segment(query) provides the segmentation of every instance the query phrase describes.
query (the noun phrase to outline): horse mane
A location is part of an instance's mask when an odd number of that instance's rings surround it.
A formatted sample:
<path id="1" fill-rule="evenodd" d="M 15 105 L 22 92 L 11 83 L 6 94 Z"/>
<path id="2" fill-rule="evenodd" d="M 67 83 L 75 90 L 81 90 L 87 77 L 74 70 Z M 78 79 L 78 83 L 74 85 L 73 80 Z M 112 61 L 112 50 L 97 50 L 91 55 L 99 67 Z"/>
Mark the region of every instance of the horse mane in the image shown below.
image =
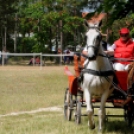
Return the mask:
<path id="1" fill-rule="evenodd" d="M 132 85 L 134 82 L 134 62 L 133 62 L 129 65 L 128 72 L 127 83 L 127 87 L 128 89 L 132 87 Z"/>

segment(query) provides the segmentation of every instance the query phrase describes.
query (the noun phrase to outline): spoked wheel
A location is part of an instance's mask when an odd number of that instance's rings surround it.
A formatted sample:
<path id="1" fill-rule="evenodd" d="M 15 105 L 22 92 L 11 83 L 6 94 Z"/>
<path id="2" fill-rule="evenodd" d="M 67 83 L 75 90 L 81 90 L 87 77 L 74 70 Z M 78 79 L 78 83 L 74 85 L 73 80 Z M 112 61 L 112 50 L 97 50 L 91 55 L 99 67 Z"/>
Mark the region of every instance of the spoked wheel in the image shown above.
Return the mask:
<path id="1" fill-rule="evenodd" d="M 81 102 L 79 100 L 76 105 L 75 118 L 75 122 L 78 124 L 82 123 L 81 122 Z"/>
<path id="2" fill-rule="evenodd" d="M 71 121 L 73 109 L 73 102 L 72 95 L 70 95 L 68 87 L 65 92 L 64 101 L 64 118 L 69 121 Z"/>
<path id="3" fill-rule="evenodd" d="M 132 125 L 134 118 L 134 107 L 133 109 L 134 104 L 133 107 L 131 104 L 131 107 L 127 106 L 125 107 L 124 112 L 125 121 L 126 121 L 128 127 L 132 127 Z"/>

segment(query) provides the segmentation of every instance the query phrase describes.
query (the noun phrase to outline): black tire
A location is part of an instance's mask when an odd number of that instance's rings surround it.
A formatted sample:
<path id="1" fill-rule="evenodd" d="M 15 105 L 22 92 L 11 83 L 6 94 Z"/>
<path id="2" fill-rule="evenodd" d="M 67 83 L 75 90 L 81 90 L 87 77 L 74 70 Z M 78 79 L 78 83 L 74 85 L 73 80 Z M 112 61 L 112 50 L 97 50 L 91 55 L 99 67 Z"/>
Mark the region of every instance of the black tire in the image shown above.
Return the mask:
<path id="1" fill-rule="evenodd" d="M 80 124 L 81 122 L 81 102 L 79 100 L 76 105 L 75 120 L 76 124 Z"/>
<path id="2" fill-rule="evenodd" d="M 72 95 L 70 95 L 68 87 L 65 92 L 64 99 L 64 118 L 69 121 L 71 121 L 72 117 L 73 108 L 73 104 Z"/>
<path id="3" fill-rule="evenodd" d="M 132 127 L 132 125 L 134 118 L 134 110 L 132 106 L 131 108 L 133 109 L 130 109 L 127 105 L 124 109 L 124 113 L 125 121 L 126 122 L 128 127 Z"/>

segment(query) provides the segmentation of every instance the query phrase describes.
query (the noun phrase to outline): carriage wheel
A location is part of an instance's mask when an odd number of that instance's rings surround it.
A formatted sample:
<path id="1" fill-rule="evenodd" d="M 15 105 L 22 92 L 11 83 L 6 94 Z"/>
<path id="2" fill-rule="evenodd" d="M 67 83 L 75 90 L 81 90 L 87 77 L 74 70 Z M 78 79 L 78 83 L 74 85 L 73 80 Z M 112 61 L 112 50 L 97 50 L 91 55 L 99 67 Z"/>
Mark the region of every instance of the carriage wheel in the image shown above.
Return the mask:
<path id="1" fill-rule="evenodd" d="M 64 118 L 69 121 L 71 121 L 73 109 L 73 104 L 72 95 L 70 95 L 68 87 L 65 92 L 64 101 Z"/>
<path id="2" fill-rule="evenodd" d="M 79 100 L 76 105 L 76 109 L 75 118 L 75 122 L 78 124 L 82 123 L 81 122 L 81 102 Z"/>
<path id="3" fill-rule="evenodd" d="M 128 126 L 131 127 L 132 127 L 132 123 L 134 119 L 134 110 L 132 106 L 131 109 L 132 107 L 131 111 L 128 106 L 124 109 L 124 114 L 125 120 Z"/>

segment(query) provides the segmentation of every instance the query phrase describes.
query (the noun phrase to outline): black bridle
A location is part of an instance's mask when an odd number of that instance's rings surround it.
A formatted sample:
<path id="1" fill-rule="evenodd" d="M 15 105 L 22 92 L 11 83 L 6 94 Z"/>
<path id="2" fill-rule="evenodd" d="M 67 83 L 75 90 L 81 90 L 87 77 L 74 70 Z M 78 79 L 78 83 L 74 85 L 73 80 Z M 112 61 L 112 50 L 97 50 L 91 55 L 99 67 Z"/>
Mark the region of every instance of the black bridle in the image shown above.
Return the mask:
<path id="1" fill-rule="evenodd" d="M 91 60 L 95 60 L 98 54 L 100 46 L 100 43 L 102 39 L 101 33 L 100 32 L 99 29 L 98 27 L 90 27 L 90 29 L 94 29 L 99 33 L 100 33 L 100 35 L 98 36 L 97 36 L 99 43 L 98 44 L 94 46 L 95 45 L 86 45 L 87 47 L 87 51 L 89 47 L 90 49 L 90 47 L 94 49 L 95 56 L 94 54 L 94 56 L 89 58 Z M 96 42 L 97 39 L 96 38 L 94 42 Z"/>
<path id="2" fill-rule="evenodd" d="M 87 46 L 87 50 L 89 47 L 92 47 L 94 50 L 95 55 L 92 57 L 88 57 L 89 60 L 95 60 L 97 56 L 98 50 L 99 52 L 99 47 L 95 46 Z"/>

